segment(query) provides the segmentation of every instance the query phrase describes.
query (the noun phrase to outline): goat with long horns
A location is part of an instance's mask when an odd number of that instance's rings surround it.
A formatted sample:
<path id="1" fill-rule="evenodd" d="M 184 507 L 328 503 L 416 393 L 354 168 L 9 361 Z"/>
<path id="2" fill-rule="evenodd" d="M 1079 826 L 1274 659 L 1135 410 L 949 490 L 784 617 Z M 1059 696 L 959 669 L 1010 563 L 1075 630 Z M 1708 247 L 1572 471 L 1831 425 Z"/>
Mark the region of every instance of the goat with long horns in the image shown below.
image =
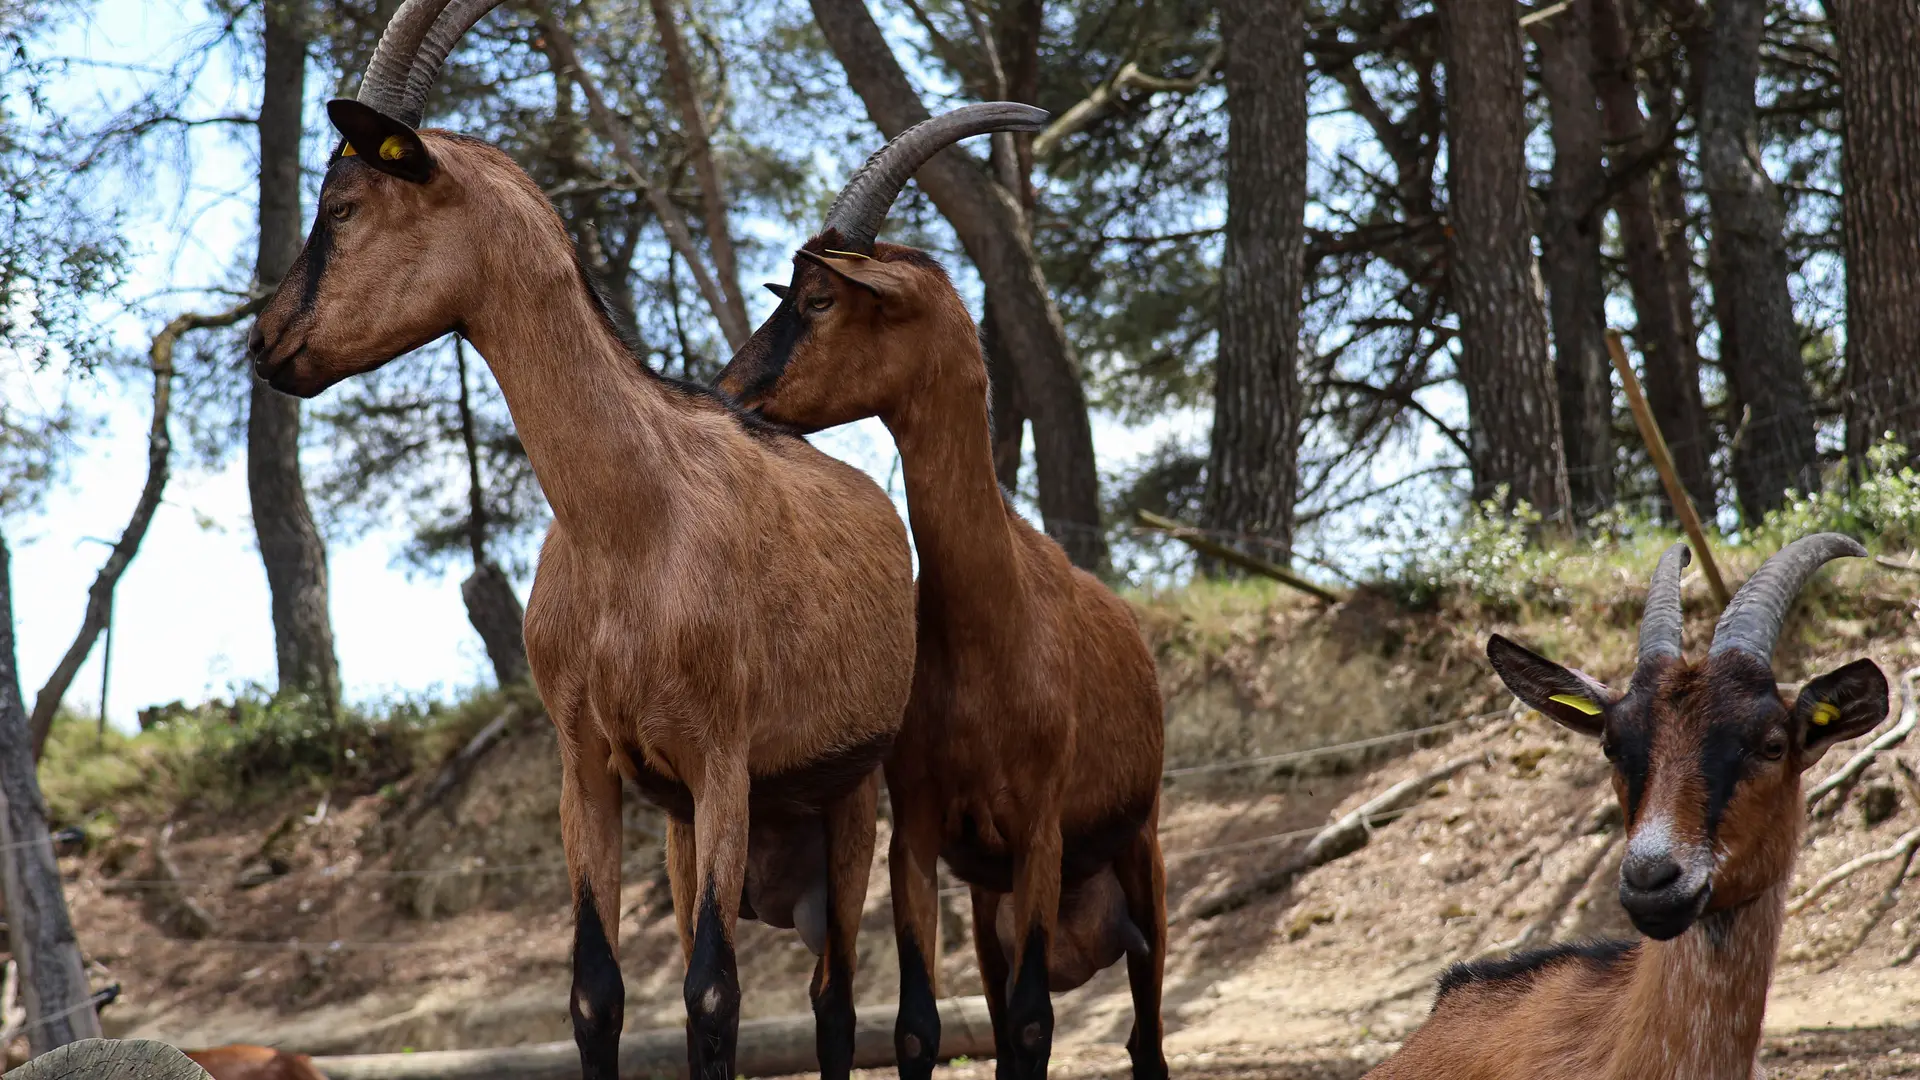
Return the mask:
<path id="1" fill-rule="evenodd" d="M 1808 682 L 1789 703 L 1775 682 L 1770 659 L 1789 609 L 1811 575 L 1832 558 L 1866 555 L 1859 543 L 1836 533 L 1798 539 L 1766 561 L 1725 609 L 1704 662 L 1689 665 L 1682 656 L 1681 573 L 1691 552 L 1677 543 L 1662 556 L 1652 578 L 1640 632 L 1638 663 L 1625 694 L 1494 635 L 1486 651 L 1497 674 L 1520 700 L 1568 729 L 1600 740 L 1628 833 L 1618 897 L 1645 941 L 1566 944 L 1497 961 L 1457 965 L 1443 975 L 1431 1017 L 1394 1058 L 1367 1075 L 1374 1080 L 1501 1080 L 1539 1077 L 1653 1080 L 1745 1080 L 1754 1075 L 1770 979 L 1805 814 L 1800 777 L 1834 745 L 1869 732 L 1888 714 L 1888 685 L 1872 660 L 1859 659 Z"/>
<path id="2" fill-rule="evenodd" d="M 819 958 L 812 987 L 822 1074 L 847 1077 L 853 1056 L 855 946 L 876 837 L 877 767 L 898 730 L 911 679 L 915 604 L 906 534 L 889 498 L 866 476 L 700 387 L 654 374 L 625 345 L 579 264 L 563 223 L 531 179 L 497 148 L 449 132 L 417 129 L 428 90 L 454 43 L 499 0 L 407 0 L 387 24 L 355 100 L 333 100 L 327 110 L 344 139 L 329 164 L 308 243 L 254 327 L 249 350 L 257 375 L 279 391 L 308 396 L 454 331 L 465 335 L 493 369 L 554 516 L 527 607 L 525 641 L 532 672 L 557 731 L 562 759 L 561 828 L 577 916 L 570 1009 L 586 1080 L 616 1080 L 625 996 L 619 963 L 623 777 L 668 813 L 667 865 L 684 956 L 689 1062 L 695 1080 L 733 1080 L 740 1001 L 734 942 L 737 917 L 795 929 Z"/>
<path id="3" fill-rule="evenodd" d="M 1135 1080 L 1164 1080 L 1161 997 L 1166 951 L 1165 873 L 1157 832 L 1164 734 L 1156 667 L 1129 607 L 1011 508 L 995 480 L 988 427 L 988 383 L 975 324 L 942 267 L 924 253 L 875 238 L 908 177 L 958 138 L 1002 126 L 1039 127 L 1046 114 L 1021 104 L 989 103 L 959 109 L 909 128 L 871 157 L 832 204 L 821 232 L 796 251 L 790 284 L 772 286 L 783 302 L 727 365 L 718 386 L 775 421 L 809 431 L 877 415 L 897 440 L 920 569 L 916 671 L 905 723 L 885 767 L 893 813 L 890 866 L 901 977 L 895 1048 L 905 1080 L 927 1080 L 938 1060 L 936 866 L 941 859 L 971 889 L 976 954 L 995 1029 L 998 1076 L 1037 1080 L 1047 1071 L 1055 1026 L 1050 993 L 1071 989 L 1125 959 L 1135 1020 L 1128 1042 Z"/>

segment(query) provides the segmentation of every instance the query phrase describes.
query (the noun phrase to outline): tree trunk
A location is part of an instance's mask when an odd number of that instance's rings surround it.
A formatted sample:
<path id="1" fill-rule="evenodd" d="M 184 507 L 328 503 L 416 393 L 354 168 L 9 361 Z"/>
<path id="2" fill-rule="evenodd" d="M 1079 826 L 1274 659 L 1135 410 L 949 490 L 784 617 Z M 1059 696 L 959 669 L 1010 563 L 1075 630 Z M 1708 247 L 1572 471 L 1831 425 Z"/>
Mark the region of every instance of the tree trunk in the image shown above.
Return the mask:
<path id="1" fill-rule="evenodd" d="M 1920 128 L 1920 0 L 1832 0 L 1841 54 L 1844 122 L 1843 181 L 1847 285 L 1846 439 L 1848 456 L 1857 466 L 1864 463 L 1865 451 L 1889 431 L 1913 453 L 1920 453 L 1920 343 L 1914 332 L 1920 325 Z"/>
<path id="2" fill-rule="evenodd" d="M 1009 356 L 996 325 L 994 306 L 989 298 L 984 307 L 982 326 L 982 348 L 988 370 L 990 386 L 990 419 L 992 434 L 992 450 L 996 477 L 1001 486 L 1012 493 L 1018 491 L 1026 417 L 1020 403 L 1019 369 L 1015 357 Z"/>
<path id="3" fill-rule="evenodd" d="M 745 340 L 752 332 L 740 286 L 734 246 L 730 235 L 726 193 L 714 160 L 700 100 L 678 26 L 673 0 L 650 0 L 660 38 L 669 78 L 688 144 L 694 172 L 701 189 L 703 212 L 714 274 L 726 303 L 715 315 L 729 327 L 724 331 L 729 340 Z"/>
<path id="4" fill-rule="evenodd" d="M 1019 362 L 1020 397 L 1033 426 L 1038 474 L 1038 501 L 1046 527 L 1076 565 L 1093 570 L 1104 570 L 1108 553 L 1100 516 L 1098 480 L 1085 393 L 1076 359 L 1027 238 L 1020 206 L 963 149 L 951 148 L 936 156 L 916 175 L 919 183 L 954 229 L 979 272 L 994 307 L 996 337 Z M 811 0 L 817 22 L 874 122 L 888 138 L 929 116 L 862 0 Z"/>
<path id="5" fill-rule="evenodd" d="M 256 382 L 252 385 L 248 429 L 248 482 L 253 519 L 270 590 L 280 689 L 310 693 L 330 711 L 338 707 L 340 686 L 329 609 L 325 547 L 312 518 L 299 463 L 300 402 Z M 256 284 L 263 291 L 276 287 L 301 250 L 300 149 L 308 27 L 301 0 L 271 0 L 266 4 L 264 90 L 258 126 L 260 142 L 259 224 Z"/>
<path id="6" fill-rule="evenodd" d="M 1546 319 L 1532 250 L 1524 144 L 1527 133 L 1522 42 L 1513 7 L 1498 3 L 1442 3 L 1438 7 L 1446 69 L 1450 257 L 1449 284 L 1461 327 L 1460 375 L 1468 397 L 1475 497 L 1490 497 L 1499 485 L 1508 485 L 1510 499 L 1524 499 L 1548 519 L 1565 519 L 1569 501 L 1554 370 L 1547 349 Z"/>
<path id="7" fill-rule="evenodd" d="M 1614 496 L 1613 472 L 1611 367 L 1604 343 L 1606 286 L 1601 263 L 1601 229 L 1605 188 L 1601 120 L 1593 78 L 1594 58 L 1590 38 L 1591 0 L 1575 0 L 1568 8 L 1534 26 L 1555 154 L 1542 234 L 1542 267 L 1547 289 L 1569 490 L 1574 512 L 1580 519 L 1611 506 Z"/>
<path id="8" fill-rule="evenodd" d="M 1591 38 L 1606 141 L 1611 146 L 1617 193 L 1614 200 L 1625 256 L 1625 268 L 1638 320 L 1635 338 L 1642 356 L 1648 404 L 1667 442 L 1682 483 L 1703 517 L 1712 518 L 1717 501 L 1710 459 L 1713 441 L 1700 391 L 1699 362 L 1692 318 L 1692 296 L 1685 252 L 1671 249 L 1659 220 L 1653 178 L 1678 183 L 1671 173 L 1652 167 L 1650 155 L 1667 153 L 1666 138 L 1650 132 L 1640 105 L 1633 58 L 1633 35 L 1623 7 L 1632 0 L 1592 0 Z"/>
<path id="9" fill-rule="evenodd" d="M 32 1054 L 39 1055 L 72 1041 L 101 1036 L 80 952 L 67 909 L 36 775 L 31 733 L 18 681 L 10 587 L 10 553 L 0 536 L 0 889 L 4 894 L 9 947 L 19 970 Z"/>
<path id="10" fill-rule="evenodd" d="M 1710 25 L 1689 44 L 1695 54 L 1701 172 L 1709 200 L 1712 230 L 1711 262 L 1716 320 L 1720 328 L 1721 363 L 1729 385 L 1730 422 L 1737 430 L 1730 459 L 1744 518 L 1752 523 L 1784 503 L 1787 489 L 1809 492 L 1817 483 L 1814 429 L 1788 282 L 1788 262 L 1784 244 L 1784 203 L 1761 165 L 1755 92 L 1766 0 L 1715 0 Z"/>
<path id="11" fill-rule="evenodd" d="M 523 638 L 524 610 L 506 574 L 487 556 L 485 544 L 488 518 L 479 464 L 478 442 L 468 389 L 468 367 L 464 341 L 456 337 L 454 344 L 460 383 L 458 405 L 462 440 L 468 468 L 469 494 L 468 536 L 474 571 L 462 584 L 462 596 L 472 625 L 481 637 L 494 668 L 499 686 L 506 687 L 526 680 L 530 673 Z"/>
<path id="12" fill-rule="evenodd" d="M 1289 561 L 1294 524 L 1300 397 L 1296 366 L 1304 272 L 1307 139 L 1306 135 L 1305 18 L 1301 0 L 1227 0 L 1222 9 L 1229 139 L 1226 149 L 1227 200 L 1213 422 L 1203 517 L 1209 528 L 1264 538 L 1272 545 L 1253 553 L 1283 565 Z"/>

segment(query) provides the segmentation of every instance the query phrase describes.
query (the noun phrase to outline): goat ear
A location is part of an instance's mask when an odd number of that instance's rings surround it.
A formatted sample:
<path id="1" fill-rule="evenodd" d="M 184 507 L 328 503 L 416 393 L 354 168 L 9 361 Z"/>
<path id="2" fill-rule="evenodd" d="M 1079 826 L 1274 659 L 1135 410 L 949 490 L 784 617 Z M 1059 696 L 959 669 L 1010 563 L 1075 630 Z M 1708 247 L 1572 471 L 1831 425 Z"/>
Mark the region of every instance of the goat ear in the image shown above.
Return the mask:
<path id="1" fill-rule="evenodd" d="M 345 138 L 338 154 L 342 157 L 356 157 L 375 169 L 409 182 L 423 184 L 432 179 L 437 165 L 418 133 L 411 127 L 355 99 L 334 99 L 327 107 L 330 120 Z"/>
<path id="2" fill-rule="evenodd" d="M 1492 635 L 1487 646 L 1487 655 L 1496 673 L 1512 693 L 1530 707 L 1576 733 L 1597 737 L 1604 731 L 1606 709 L 1618 699 L 1604 684 L 1578 671 L 1553 662 L 1499 635 Z"/>
<path id="3" fill-rule="evenodd" d="M 1889 690 L 1885 676 L 1873 660 L 1861 659 L 1812 680 L 1803 687 L 1792 708 L 1790 722 L 1793 737 L 1800 743 L 1802 770 L 1815 763 L 1835 744 L 1866 734 L 1882 722 L 1889 712 Z"/>
<path id="4" fill-rule="evenodd" d="M 904 294 L 907 286 L 907 271 L 897 264 L 875 259 L 855 253 L 828 250 L 822 255 L 802 248 L 795 254 L 821 266 L 837 278 L 863 289 L 883 301 L 897 299 Z"/>

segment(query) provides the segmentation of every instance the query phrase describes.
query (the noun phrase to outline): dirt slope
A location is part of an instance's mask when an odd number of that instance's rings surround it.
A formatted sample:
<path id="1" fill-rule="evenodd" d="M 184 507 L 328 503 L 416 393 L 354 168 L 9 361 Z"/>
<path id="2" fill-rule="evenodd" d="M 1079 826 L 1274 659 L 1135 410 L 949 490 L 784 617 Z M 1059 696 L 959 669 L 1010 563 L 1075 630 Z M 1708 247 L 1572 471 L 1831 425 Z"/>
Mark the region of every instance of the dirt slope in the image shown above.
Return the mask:
<path id="1" fill-rule="evenodd" d="M 1515 709 L 1474 656 L 1489 627 L 1441 614 L 1410 616 L 1362 601 L 1325 613 L 1258 594 L 1196 612 L 1161 601 L 1143 611 L 1167 684 L 1172 765 L 1233 761 L 1496 713 L 1444 731 L 1327 756 L 1171 778 L 1163 822 L 1175 916 L 1166 1008 L 1176 1072 L 1193 1076 L 1354 1077 L 1383 1056 L 1425 1015 L 1435 974 L 1448 963 L 1508 948 L 1531 928 L 1550 939 L 1627 931 L 1612 893 L 1619 834 L 1597 749 Z M 65 861 L 78 929 L 100 971 L 126 991 L 105 1018 L 111 1032 L 197 1045 L 256 1040 L 318 1053 L 482 1046 L 570 1037 L 565 1008 L 570 921 L 557 841 L 557 767 L 551 734 L 536 719 L 491 753 L 459 793 L 412 824 L 403 810 L 424 779 L 381 794 L 342 795 L 314 822 L 315 795 L 298 792 L 249 817 L 187 817 L 170 845 L 187 890 L 214 919 L 210 940 L 187 940 L 148 851 L 159 822 L 128 822 L 117 840 Z M 1897 862 L 1862 872 L 1788 923 L 1768 1018 L 1774 1076 L 1920 1076 L 1920 983 L 1920 886 L 1910 879 L 1876 915 Z M 658 825 L 650 811 L 632 807 L 621 943 L 630 1029 L 679 1022 L 678 949 L 658 869 Z M 1375 834 L 1367 848 L 1303 877 L 1290 889 L 1213 920 L 1192 917 L 1202 903 L 1280 863 L 1308 831 L 1394 782 L 1466 753 L 1482 759 Z M 1883 761 L 1812 832 L 1798 875 L 1803 884 L 1920 826 L 1920 812 Z M 1059 999 L 1061 1076 L 1124 1074 L 1129 1009 L 1118 969 Z M 1782 675 L 1796 678 L 1864 653 L 1894 674 L 1914 663 L 1909 597 L 1783 646 Z M 746 1016 L 803 1012 L 812 960 L 793 934 L 748 925 L 740 947 Z M 1630 607 L 1599 618 L 1529 616 L 1518 633 L 1616 681 L 1636 612 Z M 875 1004 L 896 997 L 884 864 L 872 875 L 857 998 Z M 947 921 L 944 993 L 977 992 L 961 898 Z M 248 888 L 240 880 L 276 858 L 288 872 Z M 1711 621 L 1689 626 L 1689 642 L 1704 642 Z M 961 1066 L 953 1074 L 985 1077 L 984 1065 Z M 290 821 L 267 855 L 261 842 Z M 1903 752 L 1920 765 L 1920 740 Z"/>

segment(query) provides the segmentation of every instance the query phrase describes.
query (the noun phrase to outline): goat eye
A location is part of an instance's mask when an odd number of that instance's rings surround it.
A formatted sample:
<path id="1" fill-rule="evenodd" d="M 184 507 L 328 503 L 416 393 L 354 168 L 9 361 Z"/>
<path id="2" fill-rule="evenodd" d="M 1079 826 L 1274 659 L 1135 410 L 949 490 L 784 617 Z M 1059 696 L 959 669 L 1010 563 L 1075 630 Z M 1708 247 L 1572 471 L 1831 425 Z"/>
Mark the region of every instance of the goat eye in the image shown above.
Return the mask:
<path id="1" fill-rule="evenodd" d="M 352 203 L 335 203 L 327 211 L 330 217 L 337 222 L 344 221 L 351 217 L 354 207 Z"/>
<path id="2" fill-rule="evenodd" d="M 1762 746 L 1762 754 L 1765 759 L 1771 761 L 1781 760 L 1786 751 L 1786 742 L 1784 736 L 1776 734 L 1768 737 Z"/>
<path id="3" fill-rule="evenodd" d="M 809 309 L 815 311 L 825 311 L 833 306 L 834 300 L 831 295 L 825 295 L 812 298 L 808 302 Z"/>

